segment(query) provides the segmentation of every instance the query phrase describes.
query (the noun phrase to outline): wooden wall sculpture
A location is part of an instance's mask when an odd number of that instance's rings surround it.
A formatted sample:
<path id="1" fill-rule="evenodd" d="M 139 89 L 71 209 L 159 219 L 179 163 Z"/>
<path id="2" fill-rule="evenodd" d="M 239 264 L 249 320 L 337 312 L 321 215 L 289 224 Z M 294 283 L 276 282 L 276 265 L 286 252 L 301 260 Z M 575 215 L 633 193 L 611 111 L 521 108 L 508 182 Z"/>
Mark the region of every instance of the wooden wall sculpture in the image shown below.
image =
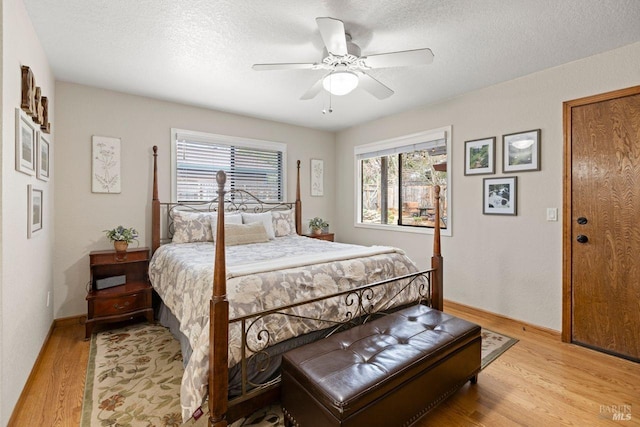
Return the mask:
<path id="1" fill-rule="evenodd" d="M 51 129 L 51 125 L 48 120 L 48 98 L 41 95 L 41 88 L 36 86 L 35 78 L 31 69 L 27 66 L 21 66 L 22 76 L 22 93 L 21 108 L 32 117 L 33 121 L 39 125 L 43 133 L 49 134 Z"/>

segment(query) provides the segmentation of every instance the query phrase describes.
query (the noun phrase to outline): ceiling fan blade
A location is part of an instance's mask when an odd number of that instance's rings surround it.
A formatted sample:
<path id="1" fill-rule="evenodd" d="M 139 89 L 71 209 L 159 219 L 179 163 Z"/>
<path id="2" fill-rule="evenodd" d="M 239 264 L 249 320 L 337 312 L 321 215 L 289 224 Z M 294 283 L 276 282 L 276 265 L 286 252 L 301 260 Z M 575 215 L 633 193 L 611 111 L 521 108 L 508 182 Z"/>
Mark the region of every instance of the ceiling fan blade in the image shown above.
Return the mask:
<path id="1" fill-rule="evenodd" d="M 323 87 L 323 81 L 326 76 L 324 76 L 317 81 L 302 95 L 300 99 L 303 100 L 309 100 L 315 98 L 322 89 Z"/>
<path id="2" fill-rule="evenodd" d="M 254 64 L 251 68 L 258 71 L 271 70 L 279 70 L 302 69 L 312 69 L 318 64 L 310 63 L 274 63 L 270 64 Z"/>
<path id="3" fill-rule="evenodd" d="M 405 66 L 429 64 L 433 61 L 434 56 L 431 50 L 427 48 L 421 49 L 393 52 L 367 56 L 363 58 L 366 65 L 371 68 L 383 68 Z"/>
<path id="4" fill-rule="evenodd" d="M 369 75 L 365 73 L 360 73 L 359 78 L 359 86 L 370 93 L 374 96 L 379 99 L 384 99 L 389 97 L 394 94 L 394 91 L 389 88 L 374 78 Z"/>
<path id="5" fill-rule="evenodd" d="M 343 22 L 337 19 L 326 17 L 317 17 L 316 21 L 320 31 L 321 36 L 328 52 L 337 56 L 343 56 L 347 54 L 347 47 L 345 31 Z"/>

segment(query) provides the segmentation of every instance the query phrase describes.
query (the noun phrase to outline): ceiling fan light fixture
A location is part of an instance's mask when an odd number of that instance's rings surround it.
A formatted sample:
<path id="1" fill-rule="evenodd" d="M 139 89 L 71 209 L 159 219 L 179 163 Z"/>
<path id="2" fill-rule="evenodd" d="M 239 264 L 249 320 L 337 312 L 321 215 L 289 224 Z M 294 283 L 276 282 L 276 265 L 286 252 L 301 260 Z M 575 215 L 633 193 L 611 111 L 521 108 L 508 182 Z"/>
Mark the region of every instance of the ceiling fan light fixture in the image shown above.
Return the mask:
<path id="1" fill-rule="evenodd" d="M 334 95 L 339 96 L 345 95 L 351 92 L 358 86 L 359 78 L 355 73 L 348 71 L 336 71 L 326 76 L 323 80 L 323 88 Z"/>

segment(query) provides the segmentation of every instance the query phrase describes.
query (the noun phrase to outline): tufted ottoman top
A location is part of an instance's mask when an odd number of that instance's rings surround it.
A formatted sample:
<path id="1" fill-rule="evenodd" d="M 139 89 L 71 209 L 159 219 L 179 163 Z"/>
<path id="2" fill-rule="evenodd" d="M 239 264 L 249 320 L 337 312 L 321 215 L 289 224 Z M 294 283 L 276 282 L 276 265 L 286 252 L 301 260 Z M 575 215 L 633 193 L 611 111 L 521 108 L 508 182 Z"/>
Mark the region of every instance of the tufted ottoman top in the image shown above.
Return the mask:
<path id="1" fill-rule="evenodd" d="M 427 367 L 435 364 L 475 338 L 480 334 L 480 326 L 422 305 L 416 305 L 396 312 L 286 353 L 283 358 L 282 368 L 313 394 L 322 404 L 339 418 L 346 416 L 391 391 Z"/>

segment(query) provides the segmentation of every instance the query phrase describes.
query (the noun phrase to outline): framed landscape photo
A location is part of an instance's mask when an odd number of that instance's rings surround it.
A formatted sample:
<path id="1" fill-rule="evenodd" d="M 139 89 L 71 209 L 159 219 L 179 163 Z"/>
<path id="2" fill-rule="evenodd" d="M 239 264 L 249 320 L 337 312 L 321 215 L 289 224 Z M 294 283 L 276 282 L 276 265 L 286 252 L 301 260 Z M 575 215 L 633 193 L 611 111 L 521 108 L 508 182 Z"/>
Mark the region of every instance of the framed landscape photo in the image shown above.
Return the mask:
<path id="1" fill-rule="evenodd" d="M 30 183 L 28 186 L 28 218 L 27 237 L 31 238 L 34 233 L 42 229 L 43 225 L 43 190 L 35 189 Z"/>
<path id="2" fill-rule="evenodd" d="M 483 181 L 483 214 L 490 215 L 517 215 L 517 177 L 507 177 L 505 178 L 485 178 Z"/>
<path id="3" fill-rule="evenodd" d="M 34 175 L 35 171 L 37 130 L 38 126 L 24 111 L 16 107 L 16 151 L 15 155 L 16 165 L 15 169 L 28 175 Z"/>
<path id="4" fill-rule="evenodd" d="M 45 181 L 49 181 L 50 171 L 50 145 L 47 139 L 42 132 L 38 132 L 37 143 L 37 162 L 36 175 L 38 179 Z"/>
<path id="5" fill-rule="evenodd" d="M 496 137 L 489 138 L 467 141 L 465 141 L 465 175 L 472 175 L 491 174 L 495 173 L 495 149 Z"/>
<path id="6" fill-rule="evenodd" d="M 541 169 L 540 162 L 540 142 L 541 130 L 537 129 L 518 133 L 503 135 L 503 172 L 537 171 Z"/>

